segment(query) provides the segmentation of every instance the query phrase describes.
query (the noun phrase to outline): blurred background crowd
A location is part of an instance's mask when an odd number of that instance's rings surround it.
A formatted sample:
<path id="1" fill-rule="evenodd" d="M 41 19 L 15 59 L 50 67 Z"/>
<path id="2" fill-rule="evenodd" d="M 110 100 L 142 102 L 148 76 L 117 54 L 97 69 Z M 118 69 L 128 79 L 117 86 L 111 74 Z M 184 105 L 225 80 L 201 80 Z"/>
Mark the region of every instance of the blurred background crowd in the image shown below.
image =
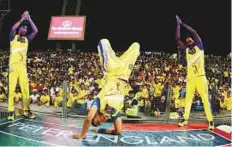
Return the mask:
<path id="1" fill-rule="evenodd" d="M 68 80 L 67 107 L 75 111 L 79 114 L 86 114 L 96 96 L 104 85 L 104 81 L 102 68 L 97 52 L 64 51 L 60 50 L 52 51 L 48 50 L 38 52 L 34 51 L 28 53 L 28 72 L 30 92 L 30 101 L 31 103 L 39 106 L 44 105 L 48 107 L 62 107 L 63 95 L 63 81 Z M 161 52 L 142 52 L 137 61 L 129 81 L 132 89 L 126 89 L 128 94 L 125 98 L 125 103 L 123 111 L 128 117 L 140 117 L 139 113 L 144 113 L 158 117 L 165 111 L 168 95 L 170 99 L 170 108 L 171 112 L 178 112 L 178 114 L 182 116 L 185 105 L 186 85 L 186 64 L 184 60 L 177 55 Z M 228 57 L 209 55 L 205 55 L 205 67 L 208 81 L 209 93 L 209 98 L 214 114 L 218 113 L 222 110 L 231 110 L 232 105 L 231 86 L 231 62 Z M 0 103 L 7 103 L 8 95 L 8 66 L 9 52 L 5 51 L 0 51 L 0 62 L 1 66 L 0 71 Z M 203 105 L 198 93 L 196 92 L 193 101 L 192 108 L 196 111 L 203 111 Z M 21 103 L 21 94 L 19 85 L 17 86 L 15 92 L 15 103 Z M 118 52 L 119 56 L 122 53 Z"/>

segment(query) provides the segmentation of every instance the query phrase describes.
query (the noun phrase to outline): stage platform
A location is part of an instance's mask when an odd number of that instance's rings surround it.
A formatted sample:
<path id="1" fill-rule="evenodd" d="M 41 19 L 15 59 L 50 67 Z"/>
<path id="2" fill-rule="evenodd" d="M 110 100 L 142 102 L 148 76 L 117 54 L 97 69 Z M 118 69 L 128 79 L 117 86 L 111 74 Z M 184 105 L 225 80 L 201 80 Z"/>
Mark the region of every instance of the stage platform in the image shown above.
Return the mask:
<path id="1" fill-rule="evenodd" d="M 37 114 L 37 118 L 33 120 L 27 119 L 21 117 L 17 117 L 14 121 L 8 121 L 6 117 L 0 120 L 0 146 L 231 146 L 231 135 L 223 131 L 216 128 L 214 131 L 207 130 L 208 125 L 204 123 L 190 123 L 187 127 L 180 128 L 175 124 L 138 124 L 123 123 L 123 132 L 121 136 L 110 135 L 102 134 L 97 134 L 91 131 L 92 127 L 91 127 L 86 139 L 78 140 L 72 138 L 73 134 L 81 131 L 82 124 L 84 119 L 82 118 L 70 118 L 64 119 L 57 117 Z M 105 123 L 102 127 L 109 127 L 113 124 L 109 123 Z"/>

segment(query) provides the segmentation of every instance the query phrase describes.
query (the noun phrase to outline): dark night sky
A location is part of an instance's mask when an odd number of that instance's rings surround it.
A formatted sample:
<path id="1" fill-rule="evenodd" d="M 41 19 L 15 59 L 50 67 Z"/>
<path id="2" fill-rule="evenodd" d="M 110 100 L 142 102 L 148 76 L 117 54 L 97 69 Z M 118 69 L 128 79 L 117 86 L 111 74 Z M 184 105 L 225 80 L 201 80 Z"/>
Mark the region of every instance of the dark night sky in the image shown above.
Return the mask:
<path id="1" fill-rule="evenodd" d="M 98 42 L 102 38 L 108 38 L 111 42 L 114 49 L 124 50 L 134 41 L 138 41 L 141 45 L 141 50 L 174 52 L 176 48 L 175 39 L 175 29 L 176 25 L 175 16 L 177 13 L 183 21 L 197 30 L 204 43 L 206 53 L 221 54 L 228 54 L 231 50 L 231 0 L 196 0 L 192 1 L 188 0 L 116 0 L 82 0 L 80 15 L 86 15 L 87 17 L 85 39 L 84 41 L 76 41 L 77 47 L 83 50 L 92 50 L 97 51 L 96 47 Z M 32 18 L 38 27 L 39 32 L 36 38 L 30 45 L 30 50 L 41 48 L 55 48 L 55 41 L 48 41 L 47 38 L 49 23 L 52 15 L 59 15 L 61 12 L 62 4 L 62 0 L 11 0 L 11 7 L 12 11 L 5 17 L 4 21 L 3 30 L 0 35 L 0 47 L 8 48 L 8 34 L 12 25 L 19 19 L 24 10 L 29 10 Z M 64 46 L 71 48 L 71 41 L 61 41 Z"/>

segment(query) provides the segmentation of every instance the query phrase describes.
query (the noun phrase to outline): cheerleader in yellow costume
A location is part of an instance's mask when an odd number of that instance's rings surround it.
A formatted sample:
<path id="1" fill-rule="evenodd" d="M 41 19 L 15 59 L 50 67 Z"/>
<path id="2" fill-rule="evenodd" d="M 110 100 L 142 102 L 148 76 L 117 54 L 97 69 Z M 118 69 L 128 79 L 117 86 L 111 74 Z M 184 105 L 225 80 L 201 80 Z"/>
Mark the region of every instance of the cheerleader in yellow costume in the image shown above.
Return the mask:
<path id="1" fill-rule="evenodd" d="M 193 98 L 196 90 L 199 94 L 201 98 L 204 105 L 204 109 L 206 114 L 207 119 L 209 123 L 209 129 L 214 129 L 214 125 L 213 118 L 209 101 L 208 92 L 208 85 L 205 73 L 204 64 L 204 51 L 203 44 L 200 38 L 195 30 L 186 24 L 182 23 L 182 22 L 178 16 L 176 16 L 177 22 L 176 35 L 176 39 L 179 46 L 182 50 L 186 57 L 187 63 L 187 74 L 186 95 L 186 99 L 185 112 L 184 117 L 179 124 L 180 127 L 187 125 L 190 113 Z M 193 35 L 193 39 L 189 37 L 186 38 L 186 43 L 182 42 L 180 39 L 180 28 L 181 26 L 188 30 Z"/>
<path id="2" fill-rule="evenodd" d="M 32 41 L 36 34 L 37 34 L 38 30 L 31 18 L 28 11 L 25 11 L 22 16 L 20 20 L 14 24 L 9 35 L 10 44 L 10 48 L 9 69 L 9 92 L 8 109 L 9 113 L 8 120 L 14 120 L 14 93 L 17 82 L 18 81 L 21 88 L 22 94 L 23 108 L 24 112 L 23 115 L 27 117 L 32 119 L 36 117 L 31 113 L 30 109 L 29 98 L 29 87 L 27 71 L 27 66 L 26 62 L 27 58 L 27 53 L 29 42 Z M 27 30 L 28 30 L 27 26 L 24 22 L 28 22 L 30 25 L 32 29 L 31 33 L 27 35 Z M 17 34 L 16 32 L 17 28 L 19 30 Z"/>

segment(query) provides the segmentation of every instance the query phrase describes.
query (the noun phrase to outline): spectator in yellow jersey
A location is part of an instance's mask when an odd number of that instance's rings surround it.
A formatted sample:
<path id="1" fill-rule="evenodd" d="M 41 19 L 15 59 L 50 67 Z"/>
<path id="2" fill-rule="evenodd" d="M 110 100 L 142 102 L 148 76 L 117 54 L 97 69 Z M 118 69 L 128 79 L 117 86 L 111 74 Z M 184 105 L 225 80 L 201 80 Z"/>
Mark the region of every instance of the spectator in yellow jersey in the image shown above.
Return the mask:
<path id="1" fill-rule="evenodd" d="M 151 103 L 149 97 L 149 92 L 146 86 L 144 84 L 142 87 L 142 91 L 143 95 L 142 93 L 142 99 L 144 99 L 145 105 L 145 112 L 146 112 L 150 111 L 151 105 Z"/>
<path id="2" fill-rule="evenodd" d="M 43 105 L 50 106 L 50 96 L 48 95 L 48 91 L 46 88 L 43 92 L 43 94 L 40 98 L 40 105 Z"/>
<path id="3" fill-rule="evenodd" d="M 179 83 L 178 82 L 174 82 L 172 88 L 172 92 L 173 94 L 172 99 L 174 100 L 179 98 L 180 96 L 180 92 L 181 88 Z"/>
<path id="4" fill-rule="evenodd" d="M 14 94 L 14 99 L 15 103 L 18 103 L 22 98 L 21 91 L 20 93 L 20 88 L 18 87 L 17 86 Z"/>
<path id="5" fill-rule="evenodd" d="M 146 110 L 146 106 L 149 106 L 148 102 L 148 98 L 149 94 L 147 89 L 146 86 L 142 85 L 140 87 L 139 85 L 139 90 L 136 94 L 135 97 L 137 98 L 139 105 L 140 112 L 144 112 Z"/>
<path id="6" fill-rule="evenodd" d="M 229 82 L 230 80 L 230 73 L 227 67 L 226 69 L 225 67 L 223 75 L 224 77 L 224 82 Z"/>
<path id="7" fill-rule="evenodd" d="M 67 107 L 70 108 L 71 108 L 75 100 L 74 97 L 77 97 L 78 93 L 79 92 L 75 89 L 70 89 L 72 90 L 68 92 L 67 95 Z"/>
<path id="8" fill-rule="evenodd" d="M 230 112 L 231 108 L 231 103 L 232 105 L 231 100 L 231 96 L 229 92 L 226 94 L 226 96 L 222 94 L 221 94 L 219 99 L 220 101 L 220 106 L 222 110 L 229 110 Z"/>
<path id="9" fill-rule="evenodd" d="M 139 112 L 138 108 L 139 104 L 138 106 L 138 101 L 136 97 L 135 98 L 135 93 L 132 89 L 130 92 L 129 90 L 129 95 L 127 100 L 128 106 L 126 109 L 126 114 L 128 118 L 136 118 L 140 117 L 138 115 L 138 110 Z"/>
<path id="10" fill-rule="evenodd" d="M 68 75 L 73 75 L 74 67 L 71 65 L 68 69 Z"/>
<path id="11" fill-rule="evenodd" d="M 153 84 L 154 90 L 154 95 L 152 96 L 156 97 L 160 97 L 162 93 L 163 85 L 161 80 L 155 79 L 155 83 Z"/>
<path id="12" fill-rule="evenodd" d="M 85 85 L 83 83 L 82 85 L 81 83 L 79 92 L 78 94 L 76 98 L 75 98 L 77 106 L 79 110 L 80 114 L 85 114 L 86 112 L 86 101 L 89 93 L 86 89 Z"/>
<path id="13" fill-rule="evenodd" d="M 56 108 L 62 105 L 63 97 L 61 96 L 59 92 L 55 92 L 54 105 L 55 109 Z"/>
<path id="14" fill-rule="evenodd" d="M 226 110 L 227 110 L 231 111 L 232 109 L 232 95 L 231 91 L 228 91 L 227 95 L 225 99 L 226 103 Z"/>

